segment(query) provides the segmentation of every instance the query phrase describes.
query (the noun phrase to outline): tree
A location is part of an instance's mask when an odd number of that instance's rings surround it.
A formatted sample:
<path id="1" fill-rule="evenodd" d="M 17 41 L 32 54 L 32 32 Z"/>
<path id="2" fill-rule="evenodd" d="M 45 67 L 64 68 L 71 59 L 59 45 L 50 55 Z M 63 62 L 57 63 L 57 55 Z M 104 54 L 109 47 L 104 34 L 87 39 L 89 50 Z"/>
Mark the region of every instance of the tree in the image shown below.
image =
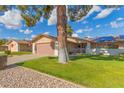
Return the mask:
<path id="1" fill-rule="evenodd" d="M 0 45 L 2 45 L 6 43 L 8 41 L 5 39 L 1 39 L 0 41 Z"/>
<path id="2" fill-rule="evenodd" d="M 74 30 L 72 28 L 68 23 L 66 26 L 67 36 L 72 36 Z"/>
<path id="3" fill-rule="evenodd" d="M 50 5 L 44 6 L 28 6 L 20 5 L 22 6 L 17 6 L 15 7 L 19 9 L 20 11 L 21 9 L 22 16 L 25 21 L 26 25 L 29 27 L 35 26 L 38 21 L 40 20 L 41 16 L 42 16 L 47 19 L 49 18 L 51 13 L 54 8 L 57 8 L 57 29 L 58 37 L 57 35 L 58 40 L 59 50 L 59 54 L 58 58 L 60 63 L 67 63 L 67 62 L 69 58 L 68 59 L 67 44 L 67 33 L 66 29 L 67 19 L 66 9 L 68 9 L 68 14 L 70 21 L 75 21 L 79 20 L 86 15 L 87 15 L 87 14 L 92 7 L 92 5 L 84 5 L 72 6 L 68 6 L 66 7 L 65 5 L 51 6 Z M 11 7 L 13 6 L 0 6 L 0 11 L 5 11 L 9 9 L 13 9 Z M 113 7 L 117 7 L 115 6 L 104 6 L 109 8 Z"/>

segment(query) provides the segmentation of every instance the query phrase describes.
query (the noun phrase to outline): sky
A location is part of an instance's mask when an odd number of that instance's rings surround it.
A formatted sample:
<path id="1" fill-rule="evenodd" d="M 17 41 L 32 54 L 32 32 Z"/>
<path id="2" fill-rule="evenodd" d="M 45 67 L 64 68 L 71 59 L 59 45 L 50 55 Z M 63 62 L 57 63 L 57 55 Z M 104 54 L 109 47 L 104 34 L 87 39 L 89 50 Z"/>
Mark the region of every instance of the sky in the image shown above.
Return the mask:
<path id="1" fill-rule="evenodd" d="M 88 12 L 88 14 L 79 20 L 75 22 L 70 22 L 72 21 L 68 19 L 68 22 L 74 31 L 72 36 L 75 37 L 83 38 L 88 37 L 95 38 L 105 36 L 113 36 L 124 35 L 124 6 L 123 6 L 116 8 L 106 8 L 102 6 L 96 5 L 94 5 L 92 9 Z M 22 17 L 21 16 L 21 12 L 18 10 L 14 8 L 11 10 L 9 10 L 3 13 L 4 12 L 0 12 L 0 39 L 23 39 L 30 40 L 40 34 L 48 34 L 54 36 L 56 36 L 57 32 L 56 27 L 57 20 L 56 13 L 56 8 L 54 9 L 53 10 L 51 14 L 49 19 L 47 20 L 42 17 L 41 18 L 40 20 L 35 26 L 31 27 L 27 27 Z"/>

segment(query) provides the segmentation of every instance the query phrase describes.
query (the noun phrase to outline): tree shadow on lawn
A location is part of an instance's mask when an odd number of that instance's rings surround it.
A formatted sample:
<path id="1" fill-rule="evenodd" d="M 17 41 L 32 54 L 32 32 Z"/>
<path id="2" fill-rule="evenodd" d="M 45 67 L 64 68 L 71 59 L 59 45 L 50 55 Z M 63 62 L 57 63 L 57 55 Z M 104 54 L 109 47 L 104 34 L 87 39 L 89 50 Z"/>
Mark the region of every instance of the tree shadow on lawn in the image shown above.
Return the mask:
<path id="1" fill-rule="evenodd" d="M 74 61 L 81 59 L 86 59 L 97 60 L 110 61 L 124 61 L 124 55 L 120 55 L 116 56 L 118 55 L 113 56 L 109 56 L 101 55 L 81 55 L 77 56 L 71 57 L 71 60 Z"/>

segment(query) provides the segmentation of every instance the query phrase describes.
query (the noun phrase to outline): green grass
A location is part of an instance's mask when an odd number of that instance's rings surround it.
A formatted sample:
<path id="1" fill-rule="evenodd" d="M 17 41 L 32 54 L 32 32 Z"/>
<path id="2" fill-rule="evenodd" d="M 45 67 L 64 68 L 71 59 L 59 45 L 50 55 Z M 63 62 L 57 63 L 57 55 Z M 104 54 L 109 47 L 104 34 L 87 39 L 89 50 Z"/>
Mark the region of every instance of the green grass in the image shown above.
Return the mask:
<path id="1" fill-rule="evenodd" d="M 0 55 L 5 55 L 4 51 L 0 51 Z"/>
<path id="2" fill-rule="evenodd" d="M 71 61 L 67 64 L 61 64 L 57 62 L 57 58 L 51 57 L 45 57 L 28 61 L 22 63 L 18 63 L 18 65 L 26 67 L 42 72 L 53 75 L 57 77 L 59 77 L 69 81 L 71 81 L 78 84 L 88 87 L 105 87 L 103 88 L 108 87 L 124 87 L 124 55 L 118 56 L 96 56 L 80 55 L 82 56 L 72 57 Z"/>
<path id="3" fill-rule="evenodd" d="M 11 55 L 23 55 L 28 54 L 32 54 L 32 52 L 12 52 Z"/>

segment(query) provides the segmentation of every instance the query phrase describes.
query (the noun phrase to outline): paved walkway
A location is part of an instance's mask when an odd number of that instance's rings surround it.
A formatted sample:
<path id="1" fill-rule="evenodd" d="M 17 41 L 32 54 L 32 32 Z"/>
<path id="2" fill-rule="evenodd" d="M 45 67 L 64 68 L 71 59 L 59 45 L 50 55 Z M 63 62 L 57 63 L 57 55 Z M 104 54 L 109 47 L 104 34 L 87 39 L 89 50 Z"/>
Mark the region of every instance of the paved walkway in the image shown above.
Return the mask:
<path id="1" fill-rule="evenodd" d="M 38 57 L 31 55 L 27 55 L 25 56 L 19 56 L 21 57 L 17 56 L 12 58 L 9 58 L 8 62 L 9 60 L 8 67 L 6 69 L 2 70 L 0 70 L 0 87 L 7 88 L 78 88 L 82 86 L 80 86 L 67 81 L 54 77 L 53 76 L 42 73 L 26 68 L 18 66 L 13 63 L 15 63 L 29 59 L 31 59 L 38 58 Z"/>
<path id="2" fill-rule="evenodd" d="M 31 54 L 29 55 L 24 55 L 18 56 L 8 57 L 8 62 L 7 63 L 8 65 L 13 64 L 15 63 L 24 61 L 34 59 L 41 57 L 42 56 L 38 55 Z"/>

